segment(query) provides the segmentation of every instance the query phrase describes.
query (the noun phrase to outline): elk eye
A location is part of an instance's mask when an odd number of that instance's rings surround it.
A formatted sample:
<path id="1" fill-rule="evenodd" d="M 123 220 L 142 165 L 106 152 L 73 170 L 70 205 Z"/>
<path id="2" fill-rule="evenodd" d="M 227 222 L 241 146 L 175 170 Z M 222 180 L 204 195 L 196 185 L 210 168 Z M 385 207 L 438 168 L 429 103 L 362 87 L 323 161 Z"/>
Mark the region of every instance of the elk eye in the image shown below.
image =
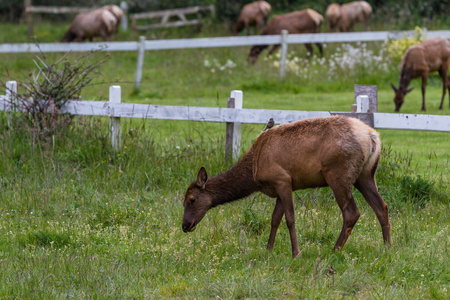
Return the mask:
<path id="1" fill-rule="evenodd" d="M 190 200 L 191 204 L 194 204 L 195 200 L 195 198 L 191 198 Z"/>

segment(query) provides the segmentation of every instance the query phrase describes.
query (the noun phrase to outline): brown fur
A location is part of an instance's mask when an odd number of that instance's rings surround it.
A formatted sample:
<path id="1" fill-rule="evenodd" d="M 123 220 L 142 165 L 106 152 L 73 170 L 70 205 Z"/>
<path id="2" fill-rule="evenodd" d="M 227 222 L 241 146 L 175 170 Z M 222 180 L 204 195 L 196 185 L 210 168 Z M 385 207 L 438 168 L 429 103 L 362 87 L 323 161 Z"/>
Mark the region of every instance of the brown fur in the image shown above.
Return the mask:
<path id="1" fill-rule="evenodd" d="M 276 16 L 272 18 L 262 32 L 262 35 L 271 35 L 280 34 L 282 30 L 287 30 L 290 34 L 311 33 L 319 33 L 324 18 L 318 13 L 311 9 L 305 9 L 307 10 L 298 11 Z M 254 63 L 256 62 L 260 54 L 269 45 L 258 45 L 251 48 L 248 54 L 248 58 L 249 62 Z M 268 55 L 270 55 L 280 47 L 280 45 L 274 45 L 269 52 Z M 312 54 L 313 50 L 311 44 L 304 44 L 308 51 Z M 321 43 L 316 43 L 322 57 L 323 55 L 323 51 Z"/>
<path id="2" fill-rule="evenodd" d="M 116 23 L 114 28 L 113 33 L 117 33 L 120 25 L 121 20 L 123 16 L 123 10 L 119 7 L 116 5 L 106 5 L 108 6 L 104 6 L 103 8 L 108 10 L 109 11 L 114 15 L 116 19 Z"/>
<path id="3" fill-rule="evenodd" d="M 238 20 L 232 30 L 232 34 L 236 35 L 240 32 L 245 28 L 248 36 L 250 33 L 250 27 L 254 27 L 254 35 L 258 34 L 258 27 L 260 30 L 267 21 L 268 17 L 271 11 L 271 6 L 268 2 L 264 1 L 255 1 L 244 6 L 241 11 Z"/>
<path id="4" fill-rule="evenodd" d="M 412 46 L 406 51 L 401 64 L 401 71 L 398 90 L 391 82 L 391 85 L 395 93 L 394 101 L 395 105 L 395 111 L 398 112 L 403 104 L 405 95 L 413 89 L 407 89 L 411 80 L 418 77 L 422 77 L 422 111 L 426 111 L 425 98 L 426 85 L 427 83 L 429 73 L 437 70 L 443 82 L 443 92 L 439 109 L 443 109 L 443 104 L 447 88 L 448 89 L 450 98 L 450 77 L 448 76 L 448 72 L 450 64 L 450 42 L 444 38 L 436 37 Z"/>
<path id="5" fill-rule="evenodd" d="M 346 13 L 339 4 L 335 3 L 329 5 L 326 11 L 327 26 L 327 30 L 330 32 L 340 31 L 341 32 L 346 32 L 348 31 L 350 27 L 350 23 L 349 21 Z"/>
<path id="6" fill-rule="evenodd" d="M 344 4 L 341 6 L 342 10 L 345 14 L 348 20 L 348 28 L 347 30 L 351 29 L 355 23 L 362 23 L 365 27 L 367 23 L 372 12 L 372 8 L 368 2 L 364 1 L 355 1 L 348 3 Z"/>
<path id="7" fill-rule="evenodd" d="M 112 33 L 117 23 L 117 20 L 112 13 L 102 7 L 93 11 L 86 13 L 81 13 L 77 15 L 62 39 L 62 42 L 81 42 L 86 39 L 92 41 L 94 37 L 101 37 L 105 41 L 109 41 Z"/>
<path id="8" fill-rule="evenodd" d="M 249 150 L 238 163 L 222 174 L 209 178 L 204 167 L 200 169 L 197 180 L 191 183 L 185 194 L 184 204 L 184 214 L 182 228 L 184 232 L 193 231 L 209 209 L 218 205 L 244 198 L 255 192 L 259 191 L 271 197 L 277 198 L 272 217 L 271 230 L 267 248 L 273 248 L 277 230 L 284 214 L 290 234 L 292 249 L 292 254 L 295 258 L 300 253 L 295 227 L 294 203 L 292 194 L 293 190 L 330 186 L 335 196 L 343 215 L 343 226 L 334 249 L 342 249 L 360 215 L 352 195 L 352 187 L 355 186 L 374 210 L 382 227 L 383 238 L 387 244 L 391 244 L 390 226 L 387 206 L 378 192 L 374 176 L 377 168 L 381 150 L 381 143 L 377 132 L 357 119 L 338 116 L 333 117 L 308 119 L 278 126 L 262 132 Z"/>

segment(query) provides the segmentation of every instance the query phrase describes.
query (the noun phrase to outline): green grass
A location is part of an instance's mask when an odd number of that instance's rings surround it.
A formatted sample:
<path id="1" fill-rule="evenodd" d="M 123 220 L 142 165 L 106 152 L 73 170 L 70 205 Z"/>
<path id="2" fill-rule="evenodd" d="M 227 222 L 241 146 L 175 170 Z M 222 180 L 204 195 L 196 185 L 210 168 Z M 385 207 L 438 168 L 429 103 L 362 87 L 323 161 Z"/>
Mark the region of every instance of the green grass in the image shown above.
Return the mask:
<path id="1" fill-rule="evenodd" d="M 230 167 L 224 160 L 225 124 L 196 122 L 122 119 L 123 148 L 115 154 L 109 144 L 107 118 L 75 118 L 73 125 L 50 142 L 38 142 L 22 127 L 8 127 L 7 117 L 3 112 L 0 116 L 0 285 L 0 298 L 50 299 L 73 298 L 219 298 L 304 298 L 447 299 L 450 279 L 449 247 L 450 143 L 449 133 L 379 130 L 384 147 L 377 180 L 380 193 L 390 207 L 393 248 L 383 246 L 380 227 L 373 212 L 358 192 L 353 192 L 362 215 L 343 250 L 338 252 L 331 251 L 342 226 L 341 214 L 329 188 L 298 191 L 294 194 L 296 206 L 296 225 L 301 251 L 300 258 L 291 259 L 289 235 L 283 221 L 272 253 L 265 250 L 274 200 L 258 193 L 244 200 L 212 209 L 193 233 L 186 234 L 181 231 L 183 193 L 203 164 L 211 176 Z M 146 52 L 142 88 L 139 93 L 133 92 L 136 53 L 107 53 L 110 58 L 98 73 L 98 85 L 88 87 L 82 94 L 85 100 L 107 100 L 109 84 L 121 84 L 124 102 L 156 104 L 224 107 L 232 89 L 241 89 L 244 93 L 244 108 L 349 111 L 353 100 L 353 83 L 378 84 L 379 111 L 392 113 L 394 106 L 389 81 L 397 83 L 398 73 L 397 63 L 391 62 L 387 72 L 375 68 L 372 73 L 358 66 L 353 72 L 341 72 L 329 77 L 326 66 L 310 66 L 312 75 L 306 78 L 289 73 L 285 81 L 280 81 L 271 61 L 260 60 L 254 67 L 244 61 L 248 48 L 234 48 L 160 51 Z M 7 69 L 11 78 L 23 79 L 34 66 L 34 54 L 2 55 L 2 72 Z M 432 76 L 427 87 L 427 113 L 450 115 L 447 100 L 443 111 L 438 110 L 441 91 L 439 78 Z M 26 27 L 1 24 L 0 41 L 25 42 Z M 412 84 L 417 88 L 406 97 L 402 113 L 421 113 L 420 81 Z M 212 72 L 204 66 L 204 61 L 216 58 L 223 65 L 229 58 L 237 64 L 230 72 Z M 243 126 L 243 152 L 248 148 L 264 126 L 251 124 Z M 58 41 L 65 27 L 42 24 L 35 32 L 50 32 L 41 40 Z M 183 31 L 159 31 L 148 34 L 158 37 L 174 37 Z M 305 55 L 304 47 L 289 47 L 298 58 Z M 187 36 L 213 35 L 205 29 L 200 32 L 186 31 Z M 328 45 L 326 57 L 335 52 L 338 45 Z M 122 34 L 117 38 L 136 40 L 138 36 Z M 369 48 L 377 52 L 381 45 L 372 43 Z M 330 266 L 336 271 L 332 276 L 326 276 Z M 61 55 L 49 54 L 49 59 L 56 60 Z M 104 57 L 99 52 L 94 59 Z"/>

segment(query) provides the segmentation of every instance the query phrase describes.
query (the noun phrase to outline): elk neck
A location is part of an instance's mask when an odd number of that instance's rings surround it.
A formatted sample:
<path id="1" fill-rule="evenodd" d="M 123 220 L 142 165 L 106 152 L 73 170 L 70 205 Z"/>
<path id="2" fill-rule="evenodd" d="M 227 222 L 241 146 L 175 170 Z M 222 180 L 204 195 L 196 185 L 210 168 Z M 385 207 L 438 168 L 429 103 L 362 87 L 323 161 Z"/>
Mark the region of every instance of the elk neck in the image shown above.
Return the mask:
<path id="1" fill-rule="evenodd" d="M 212 195 L 213 202 L 212 207 L 241 199 L 250 195 L 254 192 L 260 190 L 259 184 L 253 179 L 252 164 L 252 156 L 247 154 L 232 167 L 228 170 L 222 173 L 208 179 L 206 186 L 207 191 Z"/>

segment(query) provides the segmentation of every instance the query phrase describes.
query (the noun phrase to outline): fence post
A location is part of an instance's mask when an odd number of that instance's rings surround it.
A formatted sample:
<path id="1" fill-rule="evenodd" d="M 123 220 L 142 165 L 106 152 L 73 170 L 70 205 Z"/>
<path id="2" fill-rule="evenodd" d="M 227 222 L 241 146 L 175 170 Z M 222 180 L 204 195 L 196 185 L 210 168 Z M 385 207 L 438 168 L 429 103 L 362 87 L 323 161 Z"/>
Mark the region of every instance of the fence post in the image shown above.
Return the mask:
<path id="1" fill-rule="evenodd" d="M 356 112 L 359 113 L 368 113 L 370 109 L 370 105 L 369 98 L 367 95 L 358 95 L 356 99 Z"/>
<path id="2" fill-rule="evenodd" d="M 226 128 L 226 134 L 225 157 L 228 163 L 231 159 L 233 162 L 237 161 L 240 155 L 241 128 L 241 122 L 236 122 L 232 123 L 227 121 Z M 230 95 L 230 99 L 228 97 L 227 108 L 242 109 L 243 105 L 243 95 L 242 91 L 238 90 L 233 90 Z"/>
<path id="3" fill-rule="evenodd" d="M 285 67 L 286 63 L 287 51 L 288 43 L 287 45 L 288 35 L 288 31 L 286 30 L 282 30 L 281 35 L 281 52 L 280 71 L 280 78 L 284 80 L 285 76 Z"/>
<path id="4" fill-rule="evenodd" d="M 123 1 L 121 1 L 120 6 L 123 12 L 123 15 L 121 21 L 122 30 L 126 32 L 128 29 L 128 6 L 127 2 Z"/>
<path id="5" fill-rule="evenodd" d="M 368 96 L 369 100 L 369 108 L 368 113 L 373 113 L 377 112 L 377 86 L 375 85 L 363 85 L 355 84 L 354 87 L 354 92 L 355 102 L 356 104 L 356 100 L 359 95 L 364 95 Z"/>
<path id="6" fill-rule="evenodd" d="M 15 99 L 13 99 L 17 93 L 17 82 L 15 81 L 7 81 L 6 84 L 6 94 L 7 100 L 11 103 L 15 102 Z"/>
<path id="7" fill-rule="evenodd" d="M 33 20 L 32 13 L 27 9 L 31 8 L 32 4 L 32 0 L 24 0 L 24 4 L 25 14 L 27 24 L 28 32 L 28 37 L 32 38 L 34 34 L 33 31 Z"/>
<path id="8" fill-rule="evenodd" d="M 4 103 L 6 109 L 7 105 L 9 106 L 9 111 L 7 114 L 7 124 L 9 128 L 10 128 L 12 124 L 11 121 L 12 116 L 11 115 L 11 110 L 14 112 L 16 108 L 17 103 L 18 104 L 16 99 L 15 98 L 17 94 L 17 82 L 15 81 L 7 81 L 6 84 L 6 101 L 10 103 Z"/>
<path id="9" fill-rule="evenodd" d="M 121 122 L 120 117 L 114 117 L 114 106 L 110 110 L 110 134 L 111 144 L 114 151 L 120 150 L 121 146 Z M 110 86 L 109 93 L 109 104 L 121 104 L 121 86 Z"/>
<path id="10" fill-rule="evenodd" d="M 136 90 L 139 90 L 142 77 L 142 71 L 144 59 L 145 47 L 145 36 L 140 36 L 139 42 L 138 45 L 138 53 L 136 70 L 135 87 Z"/>

